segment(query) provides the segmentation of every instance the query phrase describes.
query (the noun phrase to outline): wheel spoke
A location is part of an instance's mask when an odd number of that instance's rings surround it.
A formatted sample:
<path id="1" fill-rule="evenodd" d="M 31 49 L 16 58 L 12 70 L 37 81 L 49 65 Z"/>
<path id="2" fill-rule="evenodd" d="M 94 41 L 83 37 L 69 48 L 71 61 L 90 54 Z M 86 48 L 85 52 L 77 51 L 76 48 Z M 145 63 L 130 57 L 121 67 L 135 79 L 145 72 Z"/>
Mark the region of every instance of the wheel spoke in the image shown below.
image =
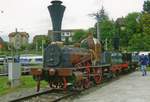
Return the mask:
<path id="1" fill-rule="evenodd" d="M 102 79 L 102 70 L 98 68 L 95 68 L 94 71 L 94 80 L 96 84 L 100 84 Z"/>

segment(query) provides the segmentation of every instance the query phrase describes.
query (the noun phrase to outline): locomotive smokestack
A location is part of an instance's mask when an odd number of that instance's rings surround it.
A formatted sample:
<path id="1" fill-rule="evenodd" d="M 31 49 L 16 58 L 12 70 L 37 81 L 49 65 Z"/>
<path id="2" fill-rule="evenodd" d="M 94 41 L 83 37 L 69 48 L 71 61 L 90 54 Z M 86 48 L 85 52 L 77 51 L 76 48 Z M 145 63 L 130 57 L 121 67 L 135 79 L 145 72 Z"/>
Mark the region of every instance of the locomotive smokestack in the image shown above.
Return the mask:
<path id="1" fill-rule="evenodd" d="M 52 40 L 55 41 L 61 41 L 61 27 L 63 15 L 65 10 L 65 6 L 61 5 L 62 3 L 62 1 L 56 0 L 55 0 L 51 2 L 53 4 L 49 6 L 48 5 L 48 9 L 51 17 L 53 28 L 53 33 L 52 38 L 53 36 Z"/>

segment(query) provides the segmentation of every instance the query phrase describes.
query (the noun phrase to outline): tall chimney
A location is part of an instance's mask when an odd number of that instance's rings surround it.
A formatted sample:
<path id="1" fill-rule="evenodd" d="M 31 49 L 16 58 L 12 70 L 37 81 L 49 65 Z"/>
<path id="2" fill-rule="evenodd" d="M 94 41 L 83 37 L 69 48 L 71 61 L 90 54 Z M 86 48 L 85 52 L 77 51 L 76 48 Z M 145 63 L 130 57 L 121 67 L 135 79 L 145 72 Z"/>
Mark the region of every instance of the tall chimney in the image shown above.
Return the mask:
<path id="1" fill-rule="evenodd" d="M 53 29 L 52 41 L 61 41 L 61 27 L 63 15 L 65 10 L 65 6 L 61 5 L 62 3 L 62 1 L 56 0 L 55 0 L 51 2 L 53 4 L 49 6 L 48 5 L 48 9 L 51 17 Z"/>

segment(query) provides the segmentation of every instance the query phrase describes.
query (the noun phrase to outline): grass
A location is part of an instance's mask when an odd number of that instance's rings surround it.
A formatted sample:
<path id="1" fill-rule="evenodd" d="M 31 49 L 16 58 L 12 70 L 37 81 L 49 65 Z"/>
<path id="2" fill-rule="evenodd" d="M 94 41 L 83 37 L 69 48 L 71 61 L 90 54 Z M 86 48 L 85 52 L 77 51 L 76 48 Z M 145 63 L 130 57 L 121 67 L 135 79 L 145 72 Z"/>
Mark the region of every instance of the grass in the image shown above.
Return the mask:
<path id="1" fill-rule="evenodd" d="M 145 70 L 150 71 L 150 66 L 146 67 L 147 69 Z M 138 70 L 139 72 L 141 70 L 139 65 Z"/>
<path id="2" fill-rule="evenodd" d="M 5 95 L 5 94 L 13 92 L 24 89 L 25 88 L 32 88 L 36 87 L 36 81 L 34 81 L 31 75 L 27 75 L 29 76 L 21 76 L 21 85 L 15 88 L 10 88 L 8 84 L 7 85 L 8 81 L 8 77 L 6 76 L 0 76 L 0 97 L 1 95 Z M 41 86 L 42 87 L 46 87 L 48 84 L 46 82 L 42 81 Z M 147 67 L 147 71 L 150 71 L 150 67 Z"/>
<path id="3" fill-rule="evenodd" d="M 0 76 L 0 95 L 5 95 L 5 94 L 20 90 L 26 88 L 34 88 L 36 86 L 36 82 L 33 80 L 32 76 L 21 76 L 21 85 L 17 87 L 13 88 L 9 88 L 11 87 L 7 84 L 8 82 L 8 77 L 6 76 Z M 43 81 L 42 80 L 41 87 L 46 87 L 47 83 Z"/>
<path id="4" fill-rule="evenodd" d="M 147 67 L 147 71 L 150 71 L 150 67 Z"/>

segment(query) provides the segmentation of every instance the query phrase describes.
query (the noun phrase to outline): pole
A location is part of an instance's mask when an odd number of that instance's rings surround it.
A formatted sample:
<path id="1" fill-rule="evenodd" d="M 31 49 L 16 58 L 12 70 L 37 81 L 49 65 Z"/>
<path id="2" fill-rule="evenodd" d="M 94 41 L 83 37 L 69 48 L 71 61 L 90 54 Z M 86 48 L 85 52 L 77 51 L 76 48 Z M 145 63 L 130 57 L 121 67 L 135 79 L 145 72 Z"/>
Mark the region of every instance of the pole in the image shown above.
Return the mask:
<path id="1" fill-rule="evenodd" d="M 44 45 L 43 47 L 44 43 L 44 40 L 42 38 L 42 57 L 44 53 Z"/>
<path id="2" fill-rule="evenodd" d="M 100 42 L 101 41 L 100 34 L 100 25 L 99 24 L 100 16 L 97 12 L 96 16 L 97 22 L 97 38 Z"/>
<path id="3" fill-rule="evenodd" d="M 36 38 L 36 54 L 38 50 L 38 43 Z"/>
<path id="4" fill-rule="evenodd" d="M 97 37 L 99 41 L 101 40 L 100 37 L 100 30 L 99 21 L 97 21 Z"/>
<path id="5" fill-rule="evenodd" d="M 107 37 L 105 40 L 105 50 L 107 50 L 107 45 L 108 47 L 107 41 Z"/>

